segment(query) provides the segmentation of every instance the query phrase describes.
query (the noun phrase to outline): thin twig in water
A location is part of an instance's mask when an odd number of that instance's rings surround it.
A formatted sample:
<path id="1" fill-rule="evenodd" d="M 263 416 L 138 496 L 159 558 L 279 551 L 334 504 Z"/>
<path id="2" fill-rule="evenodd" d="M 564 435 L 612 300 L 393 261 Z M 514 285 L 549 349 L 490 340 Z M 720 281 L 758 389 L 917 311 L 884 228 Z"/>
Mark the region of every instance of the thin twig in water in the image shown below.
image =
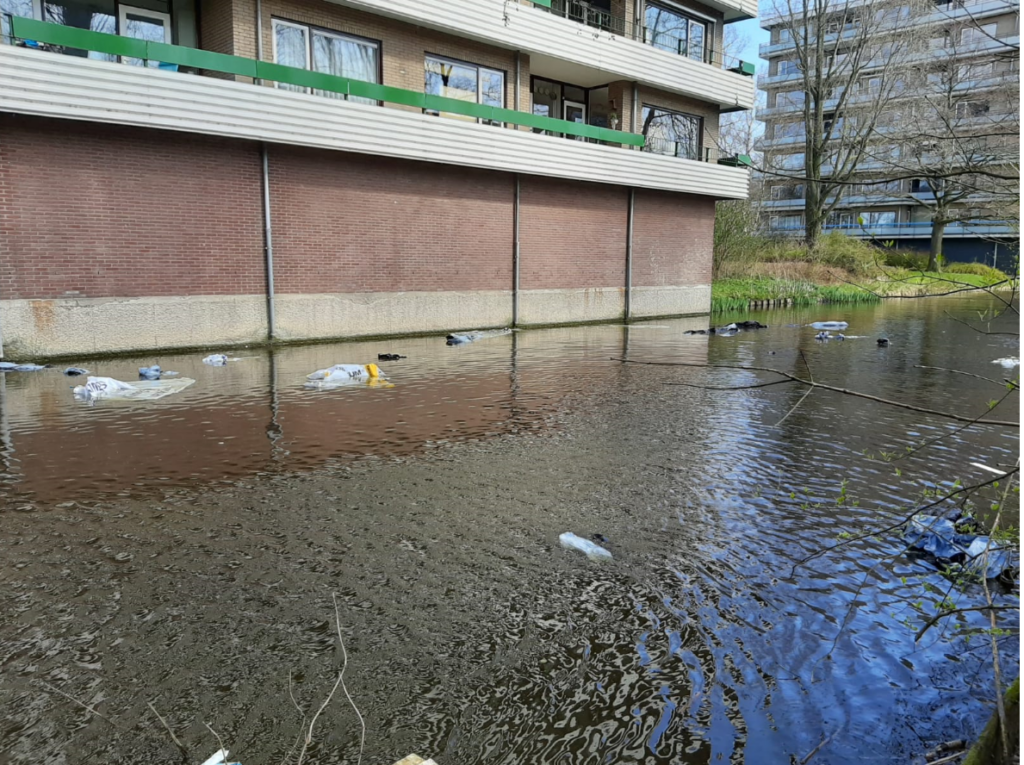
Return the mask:
<path id="1" fill-rule="evenodd" d="M 50 690 L 64 697 L 102 719 L 116 728 L 121 729 L 119 725 L 112 720 L 101 713 L 93 707 L 77 699 L 63 691 L 42 680 L 37 680 L 41 685 L 45 686 Z"/>
<path id="2" fill-rule="evenodd" d="M 800 765 L 807 765 L 811 758 L 816 754 L 834 738 L 835 734 L 830 735 L 830 736 L 823 738 L 821 742 L 804 757 L 800 761 Z"/>
<path id="3" fill-rule="evenodd" d="M 164 718 L 161 716 L 152 703 L 147 701 L 147 704 L 162 724 L 170 736 L 172 740 L 184 757 L 188 758 L 190 756 L 188 751 L 178 739 Z"/>
<path id="4" fill-rule="evenodd" d="M 673 366 L 716 369 L 735 369 L 747 371 L 762 371 L 776 374 L 802 384 L 865 399 L 892 406 L 922 413 L 934 415 L 963 422 L 971 422 L 1017 428 L 1021 427 L 1019 422 L 984 419 L 979 419 L 915 406 L 901 402 L 885 399 L 860 392 L 828 385 L 803 378 L 778 370 L 770 368 L 750 366 L 715 364 L 705 364 L 681 362 L 649 362 L 614 357 L 610 360 L 628 363 L 661 366 Z M 675 383 L 666 383 L 670 385 Z"/>
<path id="5" fill-rule="evenodd" d="M 361 728 L 361 737 L 359 754 L 356 765 L 360 765 L 365 743 L 366 728 L 364 720 L 343 681 L 342 682 L 342 688 L 349 702 L 357 716 L 360 722 Z M 339 680 L 343 677 L 348 661 L 347 652 L 343 641 L 340 624 L 340 618 L 336 596 L 333 592 L 332 597 L 334 604 L 338 637 L 343 653 L 343 665 Z"/>
<path id="6" fill-rule="evenodd" d="M 225 746 L 223 741 L 217 732 L 210 725 L 210 724 L 204 721 L 205 726 L 214 736 L 217 740 L 219 748 L 219 751 L 223 752 L 226 758 L 229 753 L 228 749 Z"/>
<path id="7" fill-rule="evenodd" d="M 917 368 L 948 372 L 972 377 L 988 381 L 1000 386 L 1001 387 L 1005 387 L 1008 383 L 1006 381 L 1002 381 L 963 371 L 954 369 L 921 365 L 913 365 Z M 1016 389 L 1016 384 L 1011 381 L 1010 382 Z"/>
<path id="8" fill-rule="evenodd" d="M 933 616 L 918 632 L 915 636 L 915 643 L 935 624 L 942 619 L 959 613 L 994 610 L 1017 610 L 1016 607 L 1004 606 L 987 605 L 983 606 L 962 608 L 958 608 L 940 612 Z"/>
<path id="9" fill-rule="evenodd" d="M 979 329 L 969 322 L 954 316 L 947 311 L 944 311 L 947 317 L 968 327 L 979 334 L 988 335 L 1019 336 L 1019 332 L 997 332 Z"/>
<path id="10" fill-rule="evenodd" d="M 985 550 L 982 555 L 982 583 L 987 605 L 991 608 L 988 613 L 990 626 L 989 635 L 992 657 L 996 698 L 996 704 L 999 723 L 1004 761 L 1008 762 L 1010 758 L 1010 750 L 1007 718 L 1002 688 L 1003 687 L 997 639 L 997 627 L 992 597 L 987 578 L 988 553 L 992 540 L 990 535 Z M 998 529 L 1000 520 L 1013 480 L 1007 481 L 1003 495 L 991 527 L 993 532 Z M 1016 465 L 1019 469 L 1019 457 Z"/>
<path id="11" fill-rule="evenodd" d="M 871 531 L 846 538 L 829 547 L 821 549 L 794 563 L 790 573 L 791 578 L 795 573 L 796 569 L 809 561 L 826 554 L 838 548 L 866 538 L 879 535 L 899 528 L 907 523 L 916 515 L 923 512 L 965 492 L 971 492 L 1015 475 L 1018 471 L 1019 467 L 1011 471 L 978 484 L 963 486 L 933 501 L 915 509 L 909 514 L 886 526 Z"/>

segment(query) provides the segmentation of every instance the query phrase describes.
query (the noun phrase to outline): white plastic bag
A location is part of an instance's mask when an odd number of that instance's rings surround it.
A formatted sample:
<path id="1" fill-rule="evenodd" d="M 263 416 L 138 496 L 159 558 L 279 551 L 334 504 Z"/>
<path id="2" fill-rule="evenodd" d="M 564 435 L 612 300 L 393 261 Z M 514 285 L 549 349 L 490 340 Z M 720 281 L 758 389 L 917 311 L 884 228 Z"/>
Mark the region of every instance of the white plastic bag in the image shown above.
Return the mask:
<path id="1" fill-rule="evenodd" d="M 591 560 L 597 562 L 614 560 L 612 554 L 606 549 L 588 540 L 578 536 L 571 532 L 567 532 L 560 535 L 559 539 L 561 546 L 567 549 L 574 549 L 584 553 Z"/>
<path id="2" fill-rule="evenodd" d="M 189 378 L 180 378 L 172 380 L 165 380 L 126 382 L 107 377 L 93 377 L 89 376 L 85 385 L 81 385 L 73 387 L 73 395 L 79 399 L 89 401 L 104 399 L 137 400 L 156 400 L 180 392 L 196 381 Z"/>

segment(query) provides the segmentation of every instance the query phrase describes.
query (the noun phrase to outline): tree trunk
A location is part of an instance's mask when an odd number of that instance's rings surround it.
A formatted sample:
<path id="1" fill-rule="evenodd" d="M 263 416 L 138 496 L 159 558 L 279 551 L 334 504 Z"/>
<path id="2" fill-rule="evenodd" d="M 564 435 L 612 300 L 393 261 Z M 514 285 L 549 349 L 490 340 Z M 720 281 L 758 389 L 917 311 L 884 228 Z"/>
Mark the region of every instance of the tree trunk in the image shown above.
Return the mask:
<path id="1" fill-rule="evenodd" d="M 821 212 L 820 190 L 817 184 L 812 181 L 808 180 L 805 186 L 805 231 L 804 240 L 807 247 L 811 250 L 815 248 L 820 235 L 823 222 Z"/>
<path id="2" fill-rule="evenodd" d="M 939 259 L 942 254 L 944 233 L 947 221 L 941 219 L 933 219 L 932 224 L 933 224 L 930 247 L 928 271 L 933 272 L 939 272 L 941 269 Z"/>

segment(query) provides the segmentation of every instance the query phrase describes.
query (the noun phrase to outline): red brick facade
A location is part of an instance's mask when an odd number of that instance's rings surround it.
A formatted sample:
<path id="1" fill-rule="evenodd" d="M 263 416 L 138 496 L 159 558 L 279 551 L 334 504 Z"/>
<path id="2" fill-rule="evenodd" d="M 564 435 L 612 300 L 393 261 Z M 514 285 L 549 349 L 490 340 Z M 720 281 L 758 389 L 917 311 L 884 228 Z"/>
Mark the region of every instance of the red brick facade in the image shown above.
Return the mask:
<path id="1" fill-rule="evenodd" d="M 0 115 L 0 295 L 3 299 L 258 294 L 266 291 L 261 214 L 259 154 L 255 145 L 240 141 L 95 124 Z"/>
<path id="2" fill-rule="evenodd" d="M 259 150 L 253 143 L 171 132 L 0 115 L 0 295 L 4 300 L 195 295 L 261 295 L 266 291 Z M 513 281 L 514 176 L 508 173 L 301 148 L 271 146 L 270 161 L 276 288 L 282 294 L 511 290 Z M 521 179 L 521 289 L 624 288 L 628 195 L 627 188 L 523 175 Z M 637 286 L 709 285 L 715 201 L 709 197 L 638 190 L 635 197 L 633 283 Z"/>
<path id="3" fill-rule="evenodd" d="M 706 285 L 711 283 L 711 279 L 715 202 L 711 197 L 646 190 L 636 190 L 634 202 L 634 222 L 632 282 L 634 286 L 661 286 Z"/>
<path id="4" fill-rule="evenodd" d="M 603 185 L 536 177 L 523 177 L 521 181 L 521 211 L 520 234 L 521 249 L 520 284 L 523 290 L 538 289 L 603 287 L 623 287 L 625 283 L 625 254 L 627 233 L 628 193 L 624 187 Z"/>
<path id="5" fill-rule="evenodd" d="M 514 178 L 509 174 L 443 165 L 296 148 L 272 147 L 270 161 L 276 290 L 283 293 L 321 293 L 398 291 L 507 290 L 512 288 L 512 259 Z"/>

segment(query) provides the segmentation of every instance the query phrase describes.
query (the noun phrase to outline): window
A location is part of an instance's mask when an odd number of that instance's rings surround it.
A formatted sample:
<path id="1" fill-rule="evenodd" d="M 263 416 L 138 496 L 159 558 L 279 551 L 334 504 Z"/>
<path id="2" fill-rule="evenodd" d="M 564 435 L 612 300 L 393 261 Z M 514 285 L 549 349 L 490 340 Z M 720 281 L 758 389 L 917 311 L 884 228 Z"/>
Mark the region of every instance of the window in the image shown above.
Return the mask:
<path id="1" fill-rule="evenodd" d="M 776 201 L 785 200 L 795 200 L 802 199 L 804 195 L 804 184 L 798 184 L 794 186 L 781 184 L 771 186 L 771 199 Z"/>
<path id="2" fill-rule="evenodd" d="M 701 137 L 702 121 L 700 117 L 680 113 L 661 108 L 644 105 L 642 110 L 643 132 L 645 139 L 644 151 L 696 160 L 700 159 L 701 151 Z"/>
<path id="3" fill-rule="evenodd" d="M 793 138 L 804 138 L 806 134 L 804 122 L 792 122 L 788 123 L 775 123 L 773 136 L 778 139 Z"/>
<path id="4" fill-rule="evenodd" d="M 805 163 L 805 156 L 803 152 L 779 156 L 776 158 L 774 163 L 776 168 L 782 170 L 803 170 Z"/>
<path id="5" fill-rule="evenodd" d="M 981 62 L 963 65 L 958 68 L 958 80 L 962 82 L 990 77 L 994 74 L 994 62 Z"/>
<path id="6" fill-rule="evenodd" d="M 467 63 L 428 55 L 425 60 L 425 78 L 424 93 L 431 94 L 468 102 L 498 107 L 504 107 L 504 72 Z M 476 118 L 450 113 L 441 113 L 442 116 L 471 121 Z M 501 124 L 493 121 L 480 120 L 488 124 Z M 557 117 L 561 115 L 547 115 Z"/>
<path id="7" fill-rule="evenodd" d="M 979 44 L 987 40 L 996 38 L 997 27 L 996 23 L 974 26 L 968 26 L 961 31 L 961 43 L 969 45 L 972 44 Z"/>
<path id="8" fill-rule="evenodd" d="M 871 212 L 863 212 L 859 214 L 865 226 L 891 226 L 897 223 L 896 217 L 897 213 L 894 211 L 873 211 Z"/>
<path id="9" fill-rule="evenodd" d="M 679 11 L 652 4 L 647 4 L 644 11 L 645 31 L 645 41 L 655 47 L 700 61 L 705 61 L 705 41 L 708 37 L 706 22 L 695 17 L 688 16 Z"/>
<path id="10" fill-rule="evenodd" d="M 776 94 L 776 107 L 792 107 L 803 106 L 805 97 L 804 91 L 784 91 Z"/>
<path id="11" fill-rule="evenodd" d="M 989 112 L 990 107 L 989 103 L 977 101 L 967 101 L 965 102 L 960 102 L 956 104 L 956 114 L 957 118 L 970 118 L 983 116 Z"/>
<path id="12" fill-rule="evenodd" d="M 99 0 L 95 3 L 85 2 L 81 0 L 54 0 L 50 2 L 44 2 L 42 9 L 43 20 L 49 22 L 67 26 L 110 34 L 117 34 L 117 22 L 115 0 Z M 116 61 L 117 57 L 110 54 L 65 48 L 63 52 L 69 55 L 99 60 Z"/>
<path id="13" fill-rule="evenodd" d="M 8 16 L 15 16 L 31 18 L 39 18 L 39 14 L 37 11 L 37 3 L 32 0 L 0 0 L 0 34 L 5 38 L 9 37 L 10 33 L 9 22 Z"/>
<path id="14" fill-rule="evenodd" d="M 800 71 L 798 61 L 794 60 L 782 60 L 778 62 L 777 75 L 791 75 L 796 74 Z"/>
<path id="15" fill-rule="evenodd" d="M 379 43 L 290 22 L 274 19 L 272 23 L 274 60 L 280 64 L 372 83 L 379 83 Z M 278 87 L 301 92 L 309 92 L 308 88 L 278 82 Z M 316 94 L 337 98 L 346 98 L 345 94 L 316 91 Z M 376 104 L 376 100 L 356 97 L 350 99 L 362 103 Z"/>
<path id="16" fill-rule="evenodd" d="M 834 212 L 829 214 L 827 221 L 827 226 L 834 228 L 850 228 L 854 226 L 853 215 L 850 213 L 840 213 Z"/>
<path id="17" fill-rule="evenodd" d="M 773 230 L 797 230 L 803 227 L 802 215 L 786 215 L 784 216 L 770 216 L 769 221 L 769 227 Z"/>
<path id="18" fill-rule="evenodd" d="M 792 31 L 789 27 L 785 27 L 778 30 L 778 38 L 777 43 L 783 43 L 790 42 L 792 39 Z"/>

